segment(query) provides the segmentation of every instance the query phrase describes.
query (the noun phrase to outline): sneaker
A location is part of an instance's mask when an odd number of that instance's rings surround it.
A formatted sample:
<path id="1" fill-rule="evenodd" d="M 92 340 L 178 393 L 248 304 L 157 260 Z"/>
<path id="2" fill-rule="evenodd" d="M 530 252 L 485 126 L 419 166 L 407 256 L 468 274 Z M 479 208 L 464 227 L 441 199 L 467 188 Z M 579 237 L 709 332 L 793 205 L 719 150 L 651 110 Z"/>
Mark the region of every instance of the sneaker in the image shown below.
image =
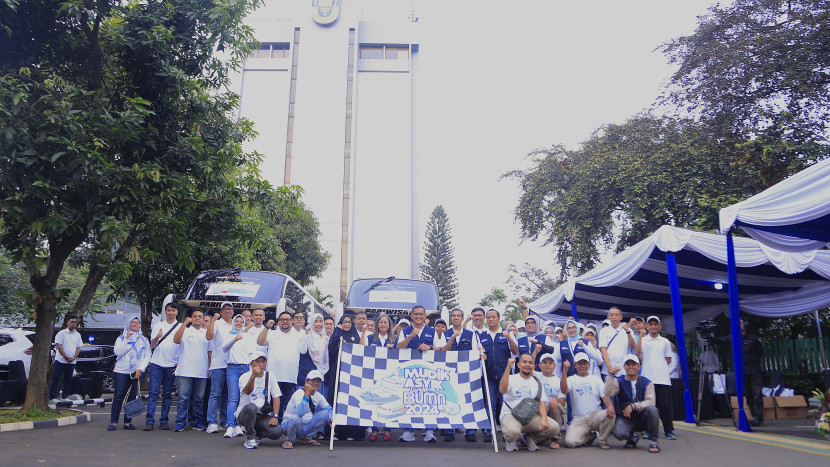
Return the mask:
<path id="1" fill-rule="evenodd" d="M 243 427 L 241 426 L 235 426 L 234 429 L 234 437 L 241 436 L 245 434 L 245 431 Z"/>
<path id="2" fill-rule="evenodd" d="M 255 439 L 248 439 L 244 442 L 243 446 L 248 449 L 257 449 L 258 445 Z"/>
<path id="3" fill-rule="evenodd" d="M 527 438 L 526 436 L 526 443 L 529 451 L 533 452 L 539 450 L 538 446 L 536 442 L 532 437 L 528 436 Z"/>
<path id="4" fill-rule="evenodd" d="M 391 440 L 391 433 L 388 431 L 383 433 L 383 441 L 387 442 Z"/>
<path id="5" fill-rule="evenodd" d="M 182 432 L 184 429 L 184 424 L 180 423 L 177 423 L 175 426 L 173 431 L 176 432 Z"/>
<path id="6" fill-rule="evenodd" d="M 170 426 L 169 425 L 165 423 L 166 424 L 161 424 L 159 427 L 160 430 L 165 431 L 170 430 Z"/>
<path id="7" fill-rule="evenodd" d="M 212 423 L 208 425 L 206 432 L 209 433 L 214 433 L 218 432 L 218 426 L 216 423 Z"/>
<path id="8" fill-rule="evenodd" d="M 374 432 L 369 435 L 369 440 L 373 442 L 376 441 L 377 441 L 378 437 L 377 433 Z"/>
<path id="9" fill-rule="evenodd" d="M 465 440 L 468 442 L 475 442 L 477 441 L 475 433 L 466 433 L 465 436 Z"/>
<path id="10" fill-rule="evenodd" d="M 492 442 L 493 438 L 492 434 L 488 432 L 484 432 L 483 437 L 483 441 L 486 443 Z"/>
<path id="11" fill-rule="evenodd" d="M 82 396 L 78 394 L 73 394 L 68 397 L 68 400 L 76 401 L 80 401 L 83 400 Z"/>
<path id="12" fill-rule="evenodd" d="M 262 442 L 261 438 L 257 437 L 255 437 L 254 440 L 255 441 L 257 445 L 261 445 L 262 443 Z"/>
<path id="13" fill-rule="evenodd" d="M 197 422 L 192 425 L 192 429 L 198 431 L 205 431 L 206 429 L 204 425 L 200 422 Z"/>
<path id="14" fill-rule="evenodd" d="M 228 427 L 225 433 L 224 434 L 224 438 L 231 438 L 235 436 L 235 428 L 233 427 Z"/>
<path id="15" fill-rule="evenodd" d="M 436 443 L 437 441 L 433 430 L 424 430 L 423 437 L 425 442 L 430 443 Z"/>
<path id="16" fill-rule="evenodd" d="M 449 433 L 444 436 L 444 442 L 454 442 L 455 440 L 455 434 L 453 433 Z"/>
<path id="17" fill-rule="evenodd" d="M 143 431 L 153 431 L 154 427 L 155 426 L 151 423 L 146 423 L 143 429 Z"/>
<path id="18" fill-rule="evenodd" d="M 515 442 L 506 442 L 505 445 L 505 450 L 509 452 L 514 452 L 518 450 L 518 448 Z"/>
<path id="19" fill-rule="evenodd" d="M 63 401 L 59 398 L 54 398 L 49 401 L 50 404 L 56 404 Z"/>
<path id="20" fill-rule="evenodd" d="M 400 442 L 414 442 L 415 440 L 415 436 L 413 432 L 409 431 L 404 431 L 400 438 L 399 439 Z"/>
<path id="21" fill-rule="evenodd" d="M 677 436 L 673 433 L 666 433 L 665 436 L 666 439 L 671 440 L 677 440 Z"/>

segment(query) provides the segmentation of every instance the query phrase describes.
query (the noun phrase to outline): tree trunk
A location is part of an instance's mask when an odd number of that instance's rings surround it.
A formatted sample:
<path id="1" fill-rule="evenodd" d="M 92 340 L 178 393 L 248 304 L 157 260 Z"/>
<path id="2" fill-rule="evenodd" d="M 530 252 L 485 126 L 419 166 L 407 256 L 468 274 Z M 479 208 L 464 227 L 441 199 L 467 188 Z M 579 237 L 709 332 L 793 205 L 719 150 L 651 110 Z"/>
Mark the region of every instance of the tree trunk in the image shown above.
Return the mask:
<path id="1" fill-rule="evenodd" d="M 49 290 L 38 290 L 35 308 L 35 337 L 26 397 L 22 410 L 25 411 L 34 406 L 46 408 L 48 404 L 48 385 L 47 376 L 51 361 L 51 345 L 57 311 L 56 303 L 57 303 L 54 286 Z"/>
<path id="2" fill-rule="evenodd" d="M 145 301 L 140 302 L 141 317 L 142 329 L 142 334 L 149 339 L 150 339 L 152 324 L 153 315 L 152 310 L 152 299 Z"/>
<path id="3" fill-rule="evenodd" d="M 72 313 L 78 316 L 84 315 L 88 310 L 88 308 L 95 295 L 96 291 L 106 274 L 106 270 L 97 260 L 94 254 L 90 261 L 87 279 L 72 309 Z"/>

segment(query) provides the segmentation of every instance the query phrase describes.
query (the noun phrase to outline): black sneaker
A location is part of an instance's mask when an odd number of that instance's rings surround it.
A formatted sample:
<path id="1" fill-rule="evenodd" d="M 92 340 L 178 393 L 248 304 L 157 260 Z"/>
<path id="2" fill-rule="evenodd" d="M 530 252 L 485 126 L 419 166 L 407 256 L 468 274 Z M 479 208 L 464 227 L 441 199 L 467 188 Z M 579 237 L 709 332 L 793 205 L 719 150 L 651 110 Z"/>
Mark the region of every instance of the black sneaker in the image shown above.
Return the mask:
<path id="1" fill-rule="evenodd" d="M 465 440 L 468 442 L 475 442 L 477 441 L 475 433 L 466 433 L 465 436 Z"/>
<path id="2" fill-rule="evenodd" d="M 492 442 L 493 438 L 492 434 L 490 433 L 484 432 L 483 437 L 483 441 L 486 443 Z"/>
<path id="3" fill-rule="evenodd" d="M 161 424 L 159 427 L 159 429 L 165 431 L 170 430 L 170 426 L 167 424 Z"/>
<path id="4" fill-rule="evenodd" d="M 144 425 L 143 431 L 153 431 L 155 425 L 148 423 Z"/>

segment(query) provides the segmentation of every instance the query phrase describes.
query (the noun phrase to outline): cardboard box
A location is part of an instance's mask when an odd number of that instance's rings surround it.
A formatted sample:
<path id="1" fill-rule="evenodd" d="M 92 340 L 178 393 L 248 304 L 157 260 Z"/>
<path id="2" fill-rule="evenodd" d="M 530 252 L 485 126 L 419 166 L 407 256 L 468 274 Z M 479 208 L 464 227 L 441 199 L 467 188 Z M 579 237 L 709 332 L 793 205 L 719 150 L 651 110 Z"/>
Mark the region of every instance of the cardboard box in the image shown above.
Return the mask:
<path id="1" fill-rule="evenodd" d="M 764 409 L 763 410 L 764 420 L 769 420 L 777 418 L 775 408 L 774 398 L 770 397 L 763 397 L 763 405 Z"/>
<path id="2" fill-rule="evenodd" d="M 732 414 L 734 420 L 737 420 L 739 413 L 738 408 L 737 397 L 735 396 L 730 397 L 731 402 Z M 746 398 L 744 398 L 743 402 L 744 407 L 744 411 L 746 415 L 747 419 L 751 421 L 753 418 L 749 407 Z"/>
<path id="3" fill-rule="evenodd" d="M 807 403 L 804 397 L 800 395 L 788 397 L 775 397 L 775 405 L 776 415 L 778 419 L 806 418 L 807 412 Z"/>

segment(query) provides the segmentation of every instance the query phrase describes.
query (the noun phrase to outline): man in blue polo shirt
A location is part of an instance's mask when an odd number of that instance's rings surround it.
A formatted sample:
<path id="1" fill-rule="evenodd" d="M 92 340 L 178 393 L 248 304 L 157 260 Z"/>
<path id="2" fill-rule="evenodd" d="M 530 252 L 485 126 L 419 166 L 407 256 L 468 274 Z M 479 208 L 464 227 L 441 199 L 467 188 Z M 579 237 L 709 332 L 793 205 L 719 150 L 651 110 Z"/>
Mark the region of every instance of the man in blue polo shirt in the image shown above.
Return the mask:
<path id="1" fill-rule="evenodd" d="M 432 350 L 435 333 L 435 329 L 426 324 L 426 312 L 424 306 L 416 305 L 411 312 L 411 316 L 412 324 L 404 329 L 399 333 L 397 345 L 399 349 L 408 348 L 423 351 Z M 411 442 L 415 441 L 414 430 L 409 429 L 404 431 L 400 439 L 401 442 Z M 437 442 L 432 429 L 427 429 L 423 430 L 424 442 L 433 443 Z"/>
<path id="2" fill-rule="evenodd" d="M 450 312 L 450 319 L 451 327 L 446 330 L 444 335 L 450 348 L 445 347 L 445 350 L 452 351 L 468 351 L 472 349 L 474 338 L 473 332 L 464 328 L 465 323 L 462 309 L 456 308 Z M 444 442 L 452 442 L 455 438 L 455 430 L 447 428 L 444 432 Z M 468 429 L 465 436 L 471 436 L 475 441 L 475 429 Z"/>
<path id="3" fill-rule="evenodd" d="M 512 354 L 519 354 L 518 345 L 508 331 L 501 328 L 500 323 L 500 313 L 494 309 L 489 309 L 486 314 L 487 330 L 478 333 L 479 344 L 484 353 L 482 357 L 485 361 L 485 365 L 489 395 L 490 408 L 495 419 L 499 420 L 499 410 L 503 401 L 499 386 L 501 377 L 504 373 Z M 484 442 L 492 442 L 492 434 L 490 430 L 484 430 Z"/>

